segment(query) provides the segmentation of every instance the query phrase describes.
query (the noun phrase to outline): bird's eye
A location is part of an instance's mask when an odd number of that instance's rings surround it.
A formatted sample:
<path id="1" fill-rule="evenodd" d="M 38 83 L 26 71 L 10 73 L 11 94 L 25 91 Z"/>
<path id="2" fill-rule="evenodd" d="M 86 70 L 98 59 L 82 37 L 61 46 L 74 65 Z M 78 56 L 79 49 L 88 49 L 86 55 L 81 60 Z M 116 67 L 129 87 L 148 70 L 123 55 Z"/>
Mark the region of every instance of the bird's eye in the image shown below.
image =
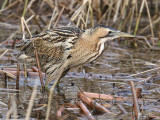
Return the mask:
<path id="1" fill-rule="evenodd" d="M 111 31 L 110 30 L 108 34 L 111 34 L 113 32 Z"/>

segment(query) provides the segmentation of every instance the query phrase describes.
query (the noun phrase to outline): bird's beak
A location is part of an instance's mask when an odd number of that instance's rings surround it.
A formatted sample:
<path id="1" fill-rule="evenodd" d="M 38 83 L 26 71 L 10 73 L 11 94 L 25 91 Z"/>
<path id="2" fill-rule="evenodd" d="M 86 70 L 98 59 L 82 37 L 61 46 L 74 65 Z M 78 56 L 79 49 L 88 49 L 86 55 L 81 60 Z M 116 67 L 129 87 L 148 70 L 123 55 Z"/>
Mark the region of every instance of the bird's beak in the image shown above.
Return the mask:
<path id="1" fill-rule="evenodd" d="M 135 37 L 135 36 L 124 32 L 116 31 L 117 32 L 113 32 L 112 31 L 111 36 L 124 37 Z"/>

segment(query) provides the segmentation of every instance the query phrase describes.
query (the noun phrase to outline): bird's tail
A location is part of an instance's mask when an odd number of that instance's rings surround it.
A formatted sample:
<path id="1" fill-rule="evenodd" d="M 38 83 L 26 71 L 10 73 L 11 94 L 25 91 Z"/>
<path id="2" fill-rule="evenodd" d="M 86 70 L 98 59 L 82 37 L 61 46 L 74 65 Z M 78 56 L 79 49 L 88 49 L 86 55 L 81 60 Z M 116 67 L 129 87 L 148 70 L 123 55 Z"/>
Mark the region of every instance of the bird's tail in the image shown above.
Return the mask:
<path id="1" fill-rule="evenodd" d="M 20 42 L 15 45 L 15 49 L 23 51 L 25 51 L 25 49 L 27 49 L 31 44 L 32 43 L 31 40 L 27 39 L 27 40 L 24 41 L 24 40 Z"/>

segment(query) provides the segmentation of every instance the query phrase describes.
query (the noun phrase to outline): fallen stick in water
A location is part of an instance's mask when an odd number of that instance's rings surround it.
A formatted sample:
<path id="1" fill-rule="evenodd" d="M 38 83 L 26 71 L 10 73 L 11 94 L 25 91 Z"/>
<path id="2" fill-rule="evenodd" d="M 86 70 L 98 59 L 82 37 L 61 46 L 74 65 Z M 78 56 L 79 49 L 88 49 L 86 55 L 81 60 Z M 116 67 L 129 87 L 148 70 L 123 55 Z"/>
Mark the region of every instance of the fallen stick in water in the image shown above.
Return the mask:
<path id="1" fill-rule="evenodd" d="M 91 120 L 95 120 L 95 119 L 88 109 L 87 108 L 83 103 L 84 102 L 77 102 L 77 106 L 79 106 L 85 115 Z"/>
<path id="2" fill-rule="evenodd" d="M 85 95 L 83 92 L 79 92 L 78 95 L 79 98 L 90 107 L 93 109 L 94 108 L 98 111 L 104 113 L 110 113 L 106 108 L 93 100 Z"/>
<path id="3" fill-rule="evenodd" d="M 136 92 L 133 81 L 131 81 L 129 82 L 131 86 L 132 96 L 133 102 L 133 106 L 135 114 L 136 119 L 139 119 L 141 114 L 140 111 L 138 102 L 136 94 Z"/>
<path id="4" fill-rule="evenodd" d="M 8 71 L 16 71 L 18 69 L 16 68 L 3 68 L 3 70 Z M 27 72 L 35 72 L 31 69 L 27 69 Z"/>
<path id="5" fill-rule="evenodd" d="M 83 94 L 84 94 L 88 97 L 92 99 L 101 99 L 110 101 L 114 100 L 119 101 L 123 101 L 127 99 L 128 98 L 120 97 L 122 96 L 116 97 L 112 95 L 101 94 L 97 93 L 83 92 Z"/>

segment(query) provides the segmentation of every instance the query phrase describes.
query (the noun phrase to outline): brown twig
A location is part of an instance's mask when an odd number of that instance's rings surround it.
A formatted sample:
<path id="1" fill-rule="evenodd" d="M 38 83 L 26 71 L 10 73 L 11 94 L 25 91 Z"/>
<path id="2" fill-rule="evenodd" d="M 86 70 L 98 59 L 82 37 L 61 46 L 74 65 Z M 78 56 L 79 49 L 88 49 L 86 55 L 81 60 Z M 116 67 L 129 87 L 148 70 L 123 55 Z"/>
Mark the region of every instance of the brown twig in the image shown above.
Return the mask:
<path id="1" fill-rule="evenodd" d="M 6 49 L 0 56 L 0 58 L 4 56 L 8 51 L 8 49 Z"/>
<path id="2" fill-rule="evenodd" d="M 145 3 L 148 16 L 150 25 L 152 37 L 154 37 L 153 26 L 150 13 L 148 5 L 147 0 L 145 0 Z"/>
<path id="3" fill-rule="evenodd" d="M 99 104 L 93 100 L 92 100 L 84 94 L 81 92 L 79 92 L 78 95 L 79 98 L 85 103 L 92 108 L 94 108 L 99 111 L 105 113 L 110 113 L 107 109 Z"/>
<path id="4" fill-rule="evenodd" d="M 136 94 L 137 98 L 142 98 L 141 92 L 142 94 L 142 88 L 136 88 Z"/>
<path id="5" fill-rule="evenodd" d="M 89 119 L 94 120 L 96 119 L 93 117 L 93 116 L 87 108 L 82 102 L 77 102 L 77 106 L 79 106 L 83 112 Z"/>
<path id="6" fill-rule="evenodd" d="M 16 68 L 3 68 L 3 70 L 8 71 L 16 71 L 18 69 Z M 27 69 L 28 72 L 35 72 L 31 69 Z"/>
<path id="7" fill-rule="evenodd" d="M 84 92 L 82 93 L 84 94 L 88 97 L 92 99 L 101 99 L 111 101 L 114 99 L 115 99 L 115 97 L 112 95 L 100 94 L 96 93 Z M 117 101 L 123 101 L 127 98 L 122 97 L 118 96 L 120 97 L 116 97 L 116 102 Z"/>
<path id="8" fill-rule="evenodd" d="M 20 67 L 18 63 L 17 64 L 17 69 L 16 82 L 16 90 L 19 90 L 19 83 L 20 71 Z"/>
<path id="9" fill-rule="evenodd" d="M 121 104 L 116 104 L 123 114 L 127 114 L 128 113 Z"/>
<path id="10" fill-rule="evenodd" d="M 133 102 L 134 109 L 135 115 L 136 118 L 139 119 L 141 114 L 140 111 L 137 98 L 136 93 L 136 92 L 133 81 L 128 82 L 130 83 L 131 87 L 132 94 Z"/>
<path id="11" fill-rule="evenodd" d="M 32 71 L 34 72 L 38 72 L 38 69 L 36 67 L 32 66 L 31 67 Z"/>
<path id="12" fill-rule="evenodd" d="M 17 73 L 16 80 L 16 84 L 17 96 L 16 94 L 18 100 L 19 98 L 19 84 L 20 72 L 20 67 L 18 63 L 17 64 Z"/>
<path id="13" fill-rule="evenodd" d="M 61 10 L 57 19 L 54 25 L 54 29 L 55 28 L 60 18 L 60 17 L 62 14 L 65 8 L 65 6 L 63 6 L 62 10 Z"/>
<path id="14" fill-rule="evenodd" d="M 38 69 L 39 76 L 42 88 L 42 92 L 46 91 L 45 90 L 45 86 L 43 80 L 41 69 L 39 60 L 38 55 L 37 49 L 34 47 L 35 48 L 35 52 L 34 50 L 36 56 L 36 60 Z"/>

